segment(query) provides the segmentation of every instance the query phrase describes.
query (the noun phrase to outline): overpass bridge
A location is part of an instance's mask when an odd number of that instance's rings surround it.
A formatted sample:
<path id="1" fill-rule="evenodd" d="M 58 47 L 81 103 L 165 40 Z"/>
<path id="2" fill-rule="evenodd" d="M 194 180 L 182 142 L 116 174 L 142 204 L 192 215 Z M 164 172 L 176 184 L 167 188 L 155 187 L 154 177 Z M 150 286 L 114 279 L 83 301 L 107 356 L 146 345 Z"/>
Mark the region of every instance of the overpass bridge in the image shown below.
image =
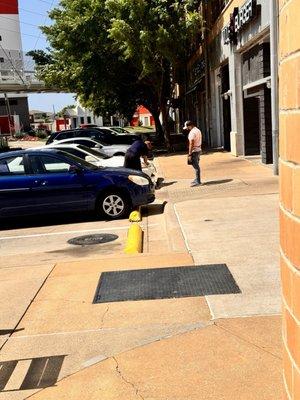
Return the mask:
<path id="1" fill-rule="evenodd" d="M 42 93 L 52 92 L 58 93 L 62 91 L 58 88 L 47 88 L 44 83 L 37 79 L 36 74 L 36 66 L 33 58 L 22 52 L 11 51 L 3 48 L 0 43 L 0 95 L 6 93 L 6 94 L 13 93 L 17 94 Z"/>
<path id="2" fill-rule="evenodd" d="M 26 80 L 22 81 L 19 79 L 12 80 L 10 79 L 4 81 L 0 79 L 0 93 L 5 94 L 4 93 L 8 94 L 10 93 L 19 94 L 42 93 L 60 93 L 61 90 L 54 88 L 47 88 L 44 83 L 38 80 L 29 80 L 31 81 Z"/>

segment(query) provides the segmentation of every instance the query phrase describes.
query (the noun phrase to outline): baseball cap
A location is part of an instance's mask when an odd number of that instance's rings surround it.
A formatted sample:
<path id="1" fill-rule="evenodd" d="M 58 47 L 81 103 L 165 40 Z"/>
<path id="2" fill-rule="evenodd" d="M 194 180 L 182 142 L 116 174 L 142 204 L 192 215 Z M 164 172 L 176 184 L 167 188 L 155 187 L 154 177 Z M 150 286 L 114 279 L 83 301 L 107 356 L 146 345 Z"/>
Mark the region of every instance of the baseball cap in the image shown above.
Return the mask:
<path id="1" fill-rule="evenodd" d="M 184 125 L 183 129 L 186 130 L 187 130 L 189 126 L 193 125 L 192 121 L 188 120 L 187 120 Z"/>

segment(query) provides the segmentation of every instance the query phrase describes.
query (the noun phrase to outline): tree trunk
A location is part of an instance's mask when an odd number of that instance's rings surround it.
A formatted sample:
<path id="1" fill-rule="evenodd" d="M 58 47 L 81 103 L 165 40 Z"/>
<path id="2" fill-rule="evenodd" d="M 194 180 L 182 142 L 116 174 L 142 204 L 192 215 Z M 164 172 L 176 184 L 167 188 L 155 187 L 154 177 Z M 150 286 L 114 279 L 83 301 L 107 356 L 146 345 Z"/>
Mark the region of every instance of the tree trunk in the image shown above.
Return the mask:
<path id="1" fill-rule="evenodd" d="M 167 146 L 168 151 L 171 151 L 171 149 L 170 132 L 168 120 L 169 108 L 166 104 L 162 104 L 161 107 L 162 116 L 163 124 L 163 132 L 166 146 Z"/>
<path id="2" fill-rule="evenodd" d="M 152 111 L 150 110 L 154 119 L 155 123 L 156 131 L 156 135 L 158 139 L 164 140 L 164 136 L 163 129 L 160 119 L 160 113 L 155 111 Z"/>

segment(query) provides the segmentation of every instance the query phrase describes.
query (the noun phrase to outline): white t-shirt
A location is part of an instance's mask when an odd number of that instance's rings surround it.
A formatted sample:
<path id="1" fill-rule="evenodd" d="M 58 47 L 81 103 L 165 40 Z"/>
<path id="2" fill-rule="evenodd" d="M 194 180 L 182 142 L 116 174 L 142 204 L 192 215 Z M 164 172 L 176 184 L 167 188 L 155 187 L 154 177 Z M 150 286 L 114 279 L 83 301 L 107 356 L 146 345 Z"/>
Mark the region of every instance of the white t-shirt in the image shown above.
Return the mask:
<path id="1" fill-rule="evenodd" d="M 201 150 L 202 138 L 202 134 L 200 130 L 198 128 L 194 127 L 190 132 L 188 136 L 188 139 L 189 141 L 194 140 L 193 149 L 192 147 L 192 152 L 200 152 Z"/>

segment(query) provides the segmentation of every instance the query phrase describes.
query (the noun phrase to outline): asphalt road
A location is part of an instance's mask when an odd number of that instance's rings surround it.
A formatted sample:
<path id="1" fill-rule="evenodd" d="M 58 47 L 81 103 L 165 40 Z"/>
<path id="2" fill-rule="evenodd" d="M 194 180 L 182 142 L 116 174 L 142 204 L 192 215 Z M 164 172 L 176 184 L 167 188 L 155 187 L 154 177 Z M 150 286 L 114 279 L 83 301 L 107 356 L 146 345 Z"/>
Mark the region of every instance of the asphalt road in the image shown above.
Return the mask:
<path id="1" fill-rule="evenodd" d="M 30 217 L 19 219 L 2 220 L 0 232 L 0 251 L 1 257 L 0 264 L 0 268 L 22 267 L 36 265 L 42 265 L 58 261 L 77 259 L 83 257 L 87 257 L 91 258 L 101 256 L 105 254 L 114 254 L 122 253 L 129 224 L 128 219 L 113 221 L 96 220 L 92 214 L 69 214 L 66 215 Z M 85 245 L 75 245 L 68 243 L 69 240 L 78 237 L 87 235 L 104 234 L 104 233 L 116 235 L 115 240 L 103 244 Z"/>

